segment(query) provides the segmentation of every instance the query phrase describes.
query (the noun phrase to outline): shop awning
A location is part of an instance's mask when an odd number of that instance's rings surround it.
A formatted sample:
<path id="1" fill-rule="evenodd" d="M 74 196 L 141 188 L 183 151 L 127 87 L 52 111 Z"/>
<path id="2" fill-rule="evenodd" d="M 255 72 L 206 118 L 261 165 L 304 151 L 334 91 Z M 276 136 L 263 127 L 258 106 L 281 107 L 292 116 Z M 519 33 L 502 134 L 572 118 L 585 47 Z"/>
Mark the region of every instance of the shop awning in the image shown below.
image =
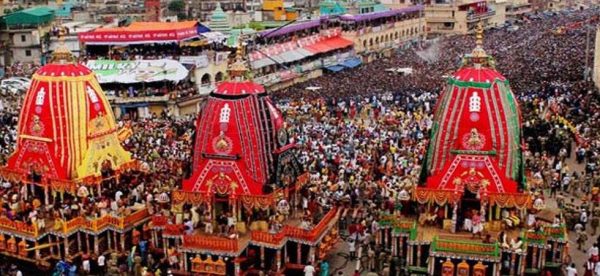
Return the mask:
<path id="1" fill-rule="evenodd" d="M 338 36 L 337 37 L 327 38 L 329 39 L 322 40 L 314 44 L 306 46 L 303 48 L 315 54 L 328 52 L 334 50 L 345 48 L 353 45 L 353 42 Z"/>
<path id="2" fill-rule="evenodd" d="M 356 57 L 345 60 L 343 63 L 342 63 L 339 65 L 349 68 L 354 68 L 362 64 L 362 60 L 360 58 Z"/>
<path id="3" fill-rule="evenodd" d="M 300 48 L 295 50 L 285 52 L 278 55 L 279 58 L 285 62 L 292 62 L 303 59 L 305 58 L 313 55 L 313 53 L 307 50 Z"/>
<path id="4" fill-rule="evenodd" d="M 345 69 L 345 67 L 338 65 L 332 65 L 334 66 L 329 66 L 325 67 L 325 69 L 330 71 L 333 72 L 337 72 L 341 71 Z"/>
<path id="5" fill-rule="evenodd" d="M 265 58 L 261 59 L 251 62 L 251 65 L 252 69 L 257 69 L 271 65 L 275 64 L 275 61 L 269 58 Z"/>
<path id="6" fill-rule="evenodd" d="M 287 63 L 296 61 L 301 60 L 307 57 L 314 55 L 313 53 L 305 49 L 300 48 L 293 50 L 284 52 L 279 54 L 264 58 L 251 62 L 252 69 L 257 69 L 277 63 Z"/>
<path id="7" fill-rule="evenodd" d="M 126 27 L 108 28 L 98 28 L 93 31 L 80 33 L 78 35 L 79 41 L 85 44 L 92 45 L 122 45 L 139 44 L 162 43 L 175 43 L 191 39 L 198 37 L 199 30 L 197 21 L 185 21 L 183 22 L 135 22 Z"/>

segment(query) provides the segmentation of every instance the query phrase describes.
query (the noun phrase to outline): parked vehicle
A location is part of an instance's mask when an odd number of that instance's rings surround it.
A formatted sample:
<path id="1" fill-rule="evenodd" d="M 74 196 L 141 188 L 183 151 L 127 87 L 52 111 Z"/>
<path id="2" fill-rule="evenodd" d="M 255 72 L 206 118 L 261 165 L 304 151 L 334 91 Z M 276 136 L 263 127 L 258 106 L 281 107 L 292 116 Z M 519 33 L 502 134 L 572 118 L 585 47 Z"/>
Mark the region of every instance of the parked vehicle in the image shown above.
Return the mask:
<path id="1" fill-rule="evenodd" d="M 0 91 L 2 91 L 2 93 L 10 93 L 14 94 L 26 92 L 29 87 L 32 81 L 26 78 L 18 77 L 13 77 L 11 78 L 5 79 L 0 82 Z"/>

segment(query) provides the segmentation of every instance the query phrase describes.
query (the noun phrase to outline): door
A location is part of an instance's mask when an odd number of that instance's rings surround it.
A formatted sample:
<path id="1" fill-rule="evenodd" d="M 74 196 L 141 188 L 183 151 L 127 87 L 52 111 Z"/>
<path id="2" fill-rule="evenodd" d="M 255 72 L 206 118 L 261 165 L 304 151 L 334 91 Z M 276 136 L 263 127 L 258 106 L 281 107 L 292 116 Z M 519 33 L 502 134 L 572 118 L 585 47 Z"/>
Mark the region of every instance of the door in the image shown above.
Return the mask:
<path id="1" fill-rule="evenodd" d="M 479 198 L 476 197 L 478 196 L 467 189 L 465 189 L 459 205 L 459 211 L 457 219 L 457 229 L 463 229 L 464 221 L 465 218 L 470 218 L 475 210 L 479 211 L 481 208 L 481 203 Z"/>

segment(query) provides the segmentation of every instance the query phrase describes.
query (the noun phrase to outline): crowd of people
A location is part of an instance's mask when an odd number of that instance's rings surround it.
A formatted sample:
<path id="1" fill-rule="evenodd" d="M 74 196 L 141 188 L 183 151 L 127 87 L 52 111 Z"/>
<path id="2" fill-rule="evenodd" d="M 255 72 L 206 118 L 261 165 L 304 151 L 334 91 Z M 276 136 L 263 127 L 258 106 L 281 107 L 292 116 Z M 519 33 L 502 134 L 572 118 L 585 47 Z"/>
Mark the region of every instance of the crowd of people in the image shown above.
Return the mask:
<path id="1" fill-rule="evenodd" d="M 375 218 L 388 206 L 402 206 L 402 201 L 394 195 L 402 195 L 415 179 L 414 172 L 419 171 L 431 121 L 431 110 L 447 76 L 458 68 L 463 54 L 471 50 L 474 44 L 471 36 L 458 37 L 454 36 L 426 43 L 421 49 L 415 48 L 353 70 L 324 76 L 278 92 L 274 96 L 282 102 L 300 146 L 300 159 L 309 171 L 314 182 L 317 198 L 346 199 L 354 206 L 363 206 L 365 220 L 352 218 L 367 227 L 362 235 L 371 236 L 377 227 Z M 587 24 L 597 14 L 597 10 L 556 14 L 525 21 L 517 33 L 506 28 L 487 31 L 484 48 L 495 59 L 497 68 L 508 80 L 521 106 L 526 162 L 533 189 L 546 190 L 545 196 L 556 196 L 560 207 L 571 195 L 589 202 L 598 200 L 597 191 L 589 197 L 594 187 L 598 187 L 600 178 L 598 169 L 600 100 L 597 91 L 585 72 L 585 58 L 594 54 L 585 54 L 586 32 L 595 30 L 592 24 Z M 591 224 L 594 229 L 598 227 L 589 204 L 572 204 L 574 213 L 564 215 L 569 229 L 581 237 L 586 235 L 585 224 Z M 509 237 L 504 232 L 495 239 L 518 251 L 523 243 L 516 237 Z M 410 66 L 414 73 L 401 76 L 385 69 Z M 584 170 L 569 169 L 571 155 L 575 157 L 577 163 L 584 163 Z M 533 227 L 537 225 L 535 215 L 518 219 Z M 560 33 L 555 30 L 575 22 L 587 22 Z M 351 251 L 355 250 L 357 239 L 350 238 L 348 246 Z M 357 116 L 366 110 L 372 111 L 370 117 Z M 363 136 L 370 141 L 365 145 L 361 144 Z M 579 263 L 576 269 L 584 272 Z M 396 122 L 387 126 L 386 121 Z M 432 217 L 438 216 L 434 210 Z M 404 182 L 410 185 L 397 185 Z M 365 239 L 359 235 L 358 240 Z"/>
<path id="2" fill-rule="evenodd" d="M 294 208 L 302 209 L 302 228 L 310 228 L 316 214 L 320 215 L 331 206 L 342 203 L 353 208 L 353 212 L 341 218 L 349 236 L 347 243 L 352 258 L 361 246 L 368 256 L 377 256 L 386 249 L 372 246 L 373 237 L 379 227 L 376 221 L 385 213 L 419 214 L 428 212 L 406 203 L 414 184 L 418 181 L 433 122 L 433 109 L 444 86 L 445 77 L 458 68 L 463 55 L 474 47 L 472 36 L 454 36 L 437 39 L 354 69 L 320 77 L 272 94 L 287 119 L 291 139 L 298 145 L 297 155 L 300 162 L 310 175 L 310 184 L 301 191 L 301 199 Z M 584 197 L 600 185 L 599 159 L 600 143 L 600 102 L 597 91 L 589 79 L 584 78 L 586 28 L 592 28 L 585 24 L 562 33 L 554 32 L 561 26 L 590 19 L 597 9 L 559 14 L 524 21 L 518 32 L 506 28 L 487 31 L 484 48 L 496 61 L 497 68 L 508 80 L 521 105 L 526 162 L 533 183 L 559 201 L 570 196 Z M 194 117 L 175 118 L 166 111 L 144 119 L 122 120 L 118 124 L 132 128 L 134 134 L 124 142 L 124 147 L 145 165 L 145 173 L 126 174 L 117 181 L 108 179 L 107 188 L 100 194 L 83 186 L 79 187 L 76 195 L 54 196 L 52 205 L 44 206 L 36 190 L 4 181 L 1 190 L 3 216 L 36 224 L 46 229 L 79 215 L 97 217 L 107 214 L 122 216 L 140 208 L 147 208 L 153 212 L 165 212 L 157 202 L 168 201 L 172 190 L 180 187 L 181 180 L 189 176 L 194 130 Z M 234 217 L 228 212 L 217 214 L 218 229 L 212 229 L 210 213 L 202 207 L 184 206 L 180 220 L 186 226 L 185 231 L 202 231 L 236 238 Z M 18 105 L 0 112 L 0 163 L 4 163 L 15 142 Z M 172 55 L 167 51 L 133 49 L 119 53 L 121 59 L 162 57 Z M 591 209 L 577 208 L 573 216 L 578 218 L 571 229 L 583 236 Z M 275 233 L 281 229 L 280 220 L 259 212 L 245 217 L 269 222 L 268 230 Z M 506 237 L 506 232 L 494 239 L 516 250 L 523 244 L 517 237 Z M 410 67 L 414 72 L 405 76 L 385 70 L 397 67 Z M 569 169 L 570 156 L 576 156 L 576 162 L 583 164 L 584 170 Z M 585 197 L 588 202 L 600 197 Z M 318 87 L 316 92 L 305 87 Z M 13 103 L 18 99 L 4 99 Z M 476 213 L 471 219 L 476 222 Z"/>
<path id="3" fill-rule="evenodd" d="M 116 84 L 108 85 L 105 90 L 106 96 L 119 97 L 125 99 L 125 98 L 146 97 L 154 97 L 169 96 L 169 99 L 175 100 L 182 99 L 198 95 L 198 90 L 195 84 L 190 81 L 184 81 L 174 84 L 147 85 L 141 85 L 141 84 L 125 86 L 125 85 Z"/>
<path id="4" fill-rule="evenodd" d="M 208 50 L 225 51 L 229 50 L 224 45 L 215 43 L 207 43 L 200 46 L 181 46 L 177 44 L 156 44 L 130 45 L 126 47 L 114 47 L 109 50 L 104 46 L 95 47 L 95 46 L 88 47 L 87 51 L 80 57 L 80 61 L 94 60 L 99 59 L 124 60 L 146 60 L 169 59 L 179 60 L 179 57 L 184 56 L 198 56 L 204 54 L 208 54 Z"/>
<path id="5" fill-rule="evenodd" d="M 31 77 L 40 67 L 39 65 L 27 63 L 27 64 L 22 63 L 17 61 L 13 65 L 9 66 L 5 66 L 3 69 L 4 76 L 1 76 L 6 78 L 13 77 Z"/>

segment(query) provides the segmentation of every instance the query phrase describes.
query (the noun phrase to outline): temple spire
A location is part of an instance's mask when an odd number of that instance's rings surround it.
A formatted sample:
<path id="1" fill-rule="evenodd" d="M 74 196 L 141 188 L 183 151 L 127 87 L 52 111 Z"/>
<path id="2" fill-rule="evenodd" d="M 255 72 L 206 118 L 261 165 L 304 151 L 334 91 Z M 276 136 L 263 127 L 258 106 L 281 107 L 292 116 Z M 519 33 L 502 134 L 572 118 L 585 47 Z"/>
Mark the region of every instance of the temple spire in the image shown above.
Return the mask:
<path id="1" fill-rule="evenodd" d="M 490 56 L 489 57 L 483 47 L 484 33 L 484 29 L 481 20 L 477 25 L 475 29 L 475 42 L 476 46 L 471 52 L 470 54 L 466 54 L 463 59 L 461 66 L 471 66 L 475 68 L 489 67 L 493 68 L 495 67 L 495 63 L 494 59 Z"/>
<path id="2" fill-rule="evenodd" d="M 479 21 L 475 30 L 476 46 L 474 50 L 472 52 L 472 58 L 485 58 L 488 56 L 483 48 L 484 30 L 483 26 L 482 21 Z"/>
<path id="3" fill-rule="evenodd" d="M 238 40 L 238 47 L 236 51 L 236 56 L 234 61 L 229 66 L 228 71 L 230 79 L 235 80 L 243 80 L 248 70 L 245 59 L 244 43 L 241 34 Z"/>
<path id="4" fill-rule="evenodd" d="M 52 54 L 52 57 L 51 62 L 56 63 L 64 64 L 65 63 L 72 62 L 73 60 L 73 56 L 71 52 L 67 47 L 65 43 L 65 37 L 67 32 L 65 27 L 61 25 L 59 28 L 58 36 L 59 44 Z"/>

